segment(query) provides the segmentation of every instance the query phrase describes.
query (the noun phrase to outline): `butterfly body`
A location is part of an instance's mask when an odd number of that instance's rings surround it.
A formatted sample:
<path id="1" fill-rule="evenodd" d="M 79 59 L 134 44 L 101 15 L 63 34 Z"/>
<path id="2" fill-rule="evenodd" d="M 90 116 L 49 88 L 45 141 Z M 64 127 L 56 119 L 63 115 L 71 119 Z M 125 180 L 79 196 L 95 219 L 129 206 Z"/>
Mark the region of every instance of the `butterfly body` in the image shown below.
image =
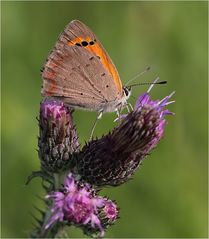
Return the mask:
<path id="1" fill-rule="evenodd" d="M 118 73 L 110 58 L 97 38 L 91 30 L 84 24 L 78 20 L 74 20 L 67 25 L 64 31 L 59 37 L 54 48 L 50 54 L 44 67 L 42 74 L 43 82 L 42 95 L 46 97 L 51 97 L 60 99 L 72 107 L 101 112 L 111 112 L 120 110 L 127 104 L 127 100 L 129 96 L 129 92 L 123 87 Z"/>

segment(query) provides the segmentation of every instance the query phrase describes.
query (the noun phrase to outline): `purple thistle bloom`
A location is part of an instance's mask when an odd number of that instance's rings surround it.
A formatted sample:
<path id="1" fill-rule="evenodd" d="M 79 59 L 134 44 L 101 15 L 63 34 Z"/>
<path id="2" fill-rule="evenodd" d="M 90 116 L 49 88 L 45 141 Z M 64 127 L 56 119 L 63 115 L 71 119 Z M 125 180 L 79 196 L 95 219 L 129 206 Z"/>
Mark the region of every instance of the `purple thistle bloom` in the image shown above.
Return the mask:
<path id="1" fill-rule="evenodd" d="M 148 92 L 143 94 L 144 95 L 139 96 L 137 100 L 134 108 L 136 111 L 140 111 L 144 109 L 142 108 L 148 108 L 150 107 L 155 110 L 159 113 L 159 122 L 157 127 L 156 128 L 156 134 L 154 138 L 149 142 L 149 147 L 147 151 L 150 151 L 155 147 L 162 137 L 164 132 L 164 128 L 166 124 L 166 119 L 165 121 L 164 116 L 169 115 L 173 115 L 174 113 L 164 108 L 168 105 L 175 102 L 176 101 L 169 101 L 169 99 L 173 96 L 175 92 L 173 92 L 168 96 L 164 97 L 162 100 L 158 100 L 152 101 L 150 95 L 147 93 L 151 90 L 148 90 Z"/>
<path id="2" fill-rule="evenodd" d="M 64 104 L 61 102 L 51 100 L 47 99 L 41 104 L 41 106 L 42 116 L 46 119 L 52 118 L 50 119 L 55 121 L 60 120 L 58 119 L 63 120 L 63 117 L 62 118 L 60 117 L 65 115 L 66 114 L 66 110 Z"/>
<path id="3" fill-rule="evenodd" d="M 134 110 L 130 113 L 122 117 L 121 123 L 109 134 L 97 140 L 93 140 L 86 145 L 84 147 L 77 157 L 76 169 L 81 178 L 90 184 L 99 186 L 108 185 L 114 186 L 119 185 L 127 181 L 131 177 L 138 167 L 143 159 L 145 158 L 158 143 L 163 136 L 164 130 L 166 123 L 165 116 L 173 113 L 166 109 L 167 105 L 175 101 L 168 101 L 172 97 L 173 93 L 160 100 L 151 100 L 149 93 L 153 85 L 152 85 L 147 92 L 139 97 L 136 103 Z"/>
<path id="4" fill-rule="evenodd" d="M 173 92 L 168 96 L 164 97 L 162 100 L 158 100 L 152 101 L 150 95 L 147 93 L 145 93 L 138 97 L 138 98 L 135 105 L 135 110 L 139 110 L 144 106 L 148 105 L 153 107 L 154 108 L 159 112 L 161 113 L 160 117 L 162 118 L 167 114 L 174 114 L 168 110 L 163 109 L 168 105 L 175 102 L 176 101 L 170 101 L 169 103 L 169 99 L 173 96 L 175 92 Z"/>
<path id="5" fill-rule="evenodd" d="M 104 208 L 103 209 L 106 218 L 112 220 L 110 221 L 115 221 L 113 220 L 117 219 L 118 215 L 118 209 L 116 204 L 111 201 L 107 201 L 105 204 Z"/>
<path id="6" fill-rule="evenodd" d="M 89 184 L 80 184 L 77 180 L 76 182 L 74 178 L 70 173 L 66 178 L 64 183 L 64 187 L 62 191 L 57 191 L 52 193 L 47 196 L 47 198 L 52 200 L 53 204 L 51 208 L 51 214 L 44 227 L 44 230 L 47 230 L 57 222 L 62 222 L 64 221 L 84 228 L 85 232 L 85 225 L 88 231 L 99 231 L 101 238 L 104 234 L 104 230 L 106 225 L 103 226 L 99 215 L 102 209 L 105 211 L 105 216 L 114 220 L 116 219 L 118 213 L 116 205 L 109 200 L 105 198 L 96 195 L 95 189 L 91 188 Z"/>

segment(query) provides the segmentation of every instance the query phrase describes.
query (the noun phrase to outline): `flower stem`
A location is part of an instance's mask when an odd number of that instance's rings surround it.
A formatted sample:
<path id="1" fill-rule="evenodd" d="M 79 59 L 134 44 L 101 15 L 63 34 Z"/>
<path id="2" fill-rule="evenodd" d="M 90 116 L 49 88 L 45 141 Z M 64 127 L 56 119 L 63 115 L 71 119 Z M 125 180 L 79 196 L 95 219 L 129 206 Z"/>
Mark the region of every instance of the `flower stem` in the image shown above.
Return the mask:
<path id="1" fill-rule="evenodd" d="M 54 174 L 54 187 L 55 191 L 59 189 L 60 183 L 60 179 L 59 174 L 55 173 Z"/>

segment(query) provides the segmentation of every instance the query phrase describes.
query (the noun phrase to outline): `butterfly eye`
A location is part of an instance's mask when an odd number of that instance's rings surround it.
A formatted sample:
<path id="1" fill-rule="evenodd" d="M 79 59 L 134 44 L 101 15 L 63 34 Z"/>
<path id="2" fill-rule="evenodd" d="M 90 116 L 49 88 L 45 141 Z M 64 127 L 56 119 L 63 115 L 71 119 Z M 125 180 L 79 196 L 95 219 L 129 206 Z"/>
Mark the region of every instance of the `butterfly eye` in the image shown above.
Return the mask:
<path id="1" fill-rule="evenodd" d="M 129 96 L 130 92 L 130 90 L 126 87 L 123 88 L 123 89 L 126 96 L 127 98 Z"/>

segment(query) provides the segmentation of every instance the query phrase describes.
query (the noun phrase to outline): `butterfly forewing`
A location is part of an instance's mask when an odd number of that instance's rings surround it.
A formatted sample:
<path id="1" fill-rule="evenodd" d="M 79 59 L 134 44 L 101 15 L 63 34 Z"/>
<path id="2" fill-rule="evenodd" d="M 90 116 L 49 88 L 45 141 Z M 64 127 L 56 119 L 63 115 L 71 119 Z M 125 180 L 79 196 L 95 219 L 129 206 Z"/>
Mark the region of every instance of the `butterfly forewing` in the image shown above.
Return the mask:
<path id="1" fill-rule="evenodd" d="M 42 74 L 43 80 L 43 85 L 42 94 L 45 96 L 61 97 L 67 103 L 71 105 L 94 110 L 99 110 L 106 104 L 122 99 L 122 85 L 118 73 L 111 60 L 94 34 L 90 29 L 78 20 L 75 20 L 68 24 L 68 25 L 60 36 L 53 50 L 49 56 L 46 63 Z"/>

